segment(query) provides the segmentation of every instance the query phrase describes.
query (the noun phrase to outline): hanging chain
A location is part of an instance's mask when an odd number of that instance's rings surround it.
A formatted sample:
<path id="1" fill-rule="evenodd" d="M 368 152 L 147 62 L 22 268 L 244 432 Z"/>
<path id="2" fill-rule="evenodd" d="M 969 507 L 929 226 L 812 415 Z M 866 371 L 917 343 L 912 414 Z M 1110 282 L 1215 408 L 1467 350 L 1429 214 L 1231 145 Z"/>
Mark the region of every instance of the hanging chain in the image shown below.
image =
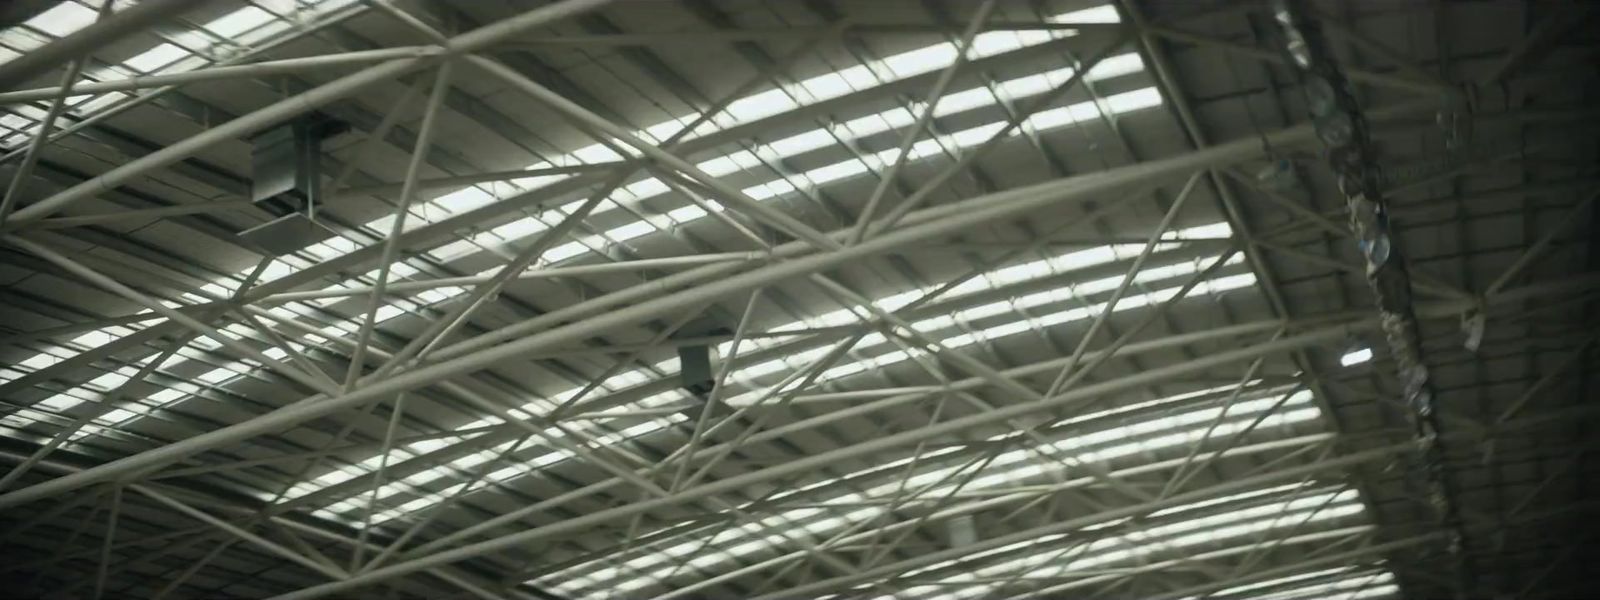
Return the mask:
<path id="1" fill-rule="evenodd" d="M 1312 123 L 1347 206 L 1350 225 L 1366 263 L 1366 276 L 1376 298 L 1382 331 L 1397 366 L 1408 417 L 1418 448 L 1409 461 L 1406 477 L 1424 490 L 1440 526 L 1449 532 L 1449 553 L 1455 560 L 1457 597 L 1469 589 L 1470 570 L 1465 567 L 1462 530 L 1459 515 L 1450 495 L 1440 459 L 1439 428 L 1430 376 L 1423 358 L 1418 323 L 1413 310 L 1410 279 L 1406 264 L 1393 238 L 1382 188 L 1385 179 L 1373 152 L 1368 127 L 1343 74 L 1329 52 L 1317 24 L 1304 17 L 1291 0 L 1273 0 L 1274 19 L 1282 31 L 1291 66 L 1300 74 Z"/>

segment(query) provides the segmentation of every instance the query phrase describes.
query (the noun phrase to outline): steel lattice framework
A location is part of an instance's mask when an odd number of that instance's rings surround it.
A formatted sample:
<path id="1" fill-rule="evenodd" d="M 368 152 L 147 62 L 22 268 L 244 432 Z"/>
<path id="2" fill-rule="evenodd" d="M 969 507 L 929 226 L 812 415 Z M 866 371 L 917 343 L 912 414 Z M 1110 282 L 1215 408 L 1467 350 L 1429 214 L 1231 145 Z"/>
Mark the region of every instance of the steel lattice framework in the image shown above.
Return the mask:
<path id="1" fill-rule="evenodd" d="M 0 570 L 9 593 L 41 597 L 915 598 L 1046 597 L 1214 598 L 1565 597 L 1588 594 L 1597 319 L 1595 10 L 1583 3 L 1179 2 L 1072 0 L 590 0 L 467 2 L 424 0 L 40 0 L 0 7 L 0 341 Z M 304 159 L 316 165 L 312 235 L 281 250 L 258 237 L 278 209 L 258 202 L 260 134 L 311 116 L 337 125 Z"/>

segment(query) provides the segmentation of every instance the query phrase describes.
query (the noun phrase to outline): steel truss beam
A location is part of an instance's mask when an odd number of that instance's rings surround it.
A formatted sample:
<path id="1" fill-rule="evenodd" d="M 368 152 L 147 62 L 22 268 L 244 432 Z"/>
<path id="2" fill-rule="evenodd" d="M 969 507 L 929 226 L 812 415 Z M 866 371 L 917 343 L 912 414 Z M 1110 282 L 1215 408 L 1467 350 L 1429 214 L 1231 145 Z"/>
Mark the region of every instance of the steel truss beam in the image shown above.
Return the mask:
<path id="1" fill-rule="evenodd" d="M 0 508 L 70 489 L 108 474 L 158 466 L 199 451 L 296 424 L 395 393 L 430 384 L 447 376 L 479 370 L 489 364 L 559 344 L 577 341 L 595 333 L 660 314 L 683 310 L 706 301 L 796 276 L 805 275 L 935 237 L 949 235 L 981 223 L 1013 218 L 1052 204 L 1082 200 L 1117 189 L 1150 185 L 1204 168 L 1257 157 L 1265 150 L 1257 139 L 1217 145 L 1180 156 L 983 196 L 918 212 L 915 221 L 884 232 L 857 245 L 815 253 L 807 242 L 791 242 L 775 248 L 774 255 L 790 259 L 689 288 L 503 344 L 469 352 L 353 389 L 349 393 L 303 401 L 249 421 L 126 458 L 101 467 L 0 496 Z M 1267 135 L 1274 147 L 1288 147 L 1309 142 L 1314 132 L 1304 124 Z M 1405 105 L 1374 113 L 1374 118 L 1409 114 L 1416 106 Z M 684 272 L 677 276 L 704 276 L 707 268 L 721 273 L 726 267 L 715 265 Z M 594 303 L 586 302 L 569 308 L 575 312 Z M 652 283 L 661 284 L 676 276 L 670 276 Z M 440 358 L 446 355 L 449 347 L 439 350 Z"/>
<path id="2" fill-rule="evenodd" d="M 138 159 L 16 211 L 11 217 L 19 223 L 39 220 L 73 204 L 140 177 L 146 172 L 169 165 L 223 141 L 241 138 L 359 91 L 372 84 L 389 80 L 432 63 L 428 56 L 388 60 L 241 116 Z M 612 0 L 567 0 L 560 3 L 528 11 L 512 18 L 453 37 L 440 47 L 444 55 L 455 56 L 478 51 L 524 31 L 597 8 Z M 16 65 L 14 60 L 1 69 Z"/>
<path id="3" fill-rule="evenodd" d="M 1122 506 L 1088 516 L 1063 520 L 1030 529 L 990 538 L 961 547 L 921 554 L 912 559 L 884 565 L 845 576 L 815 581 L 760 598 L 770 600 L 787 596 L 812 594 L 844 588 L 855 583 L 980 552 L 1031 540 L 1050 534 L 1071 532 L 1126 517 L 1133 517 L 1214 497 L 1240 492 L 1322 471 L 1345 468 L 1384 458 L 1405 450 L 1404 444 L 1357 452 L 1320 462 L 1288 468 L 1247 478 L 1238 479 L 1196 490 L 1175 494 L 1163 499 Z"/>
<path id="4" fill-rule="evenodd" d="M 193 4 L 185 0 L 148 0 L 113 13 L 109 16 L 39 48 L 34 49 L 0 65 L 0 89 L 11 89 L 66 62 L 73 60 L 96 49 L 194 8 Z"/>
<path id="5" fill-rule="evenodd" d="M 1182 170 L 1172 165 L 1181 164 L 1188 169 L 1213 167 L 1247 159 L 1251 152 L 1234 144 L 1224 152 L 1201 151 L 1149 169 L 1139 165 L 1103 174 L 1072 178 L 1009 193 L 993 194 L 961 203 L 961 210 L 974 211 L 982 217 L 966 217 L 958 210 L 933 209 L 911 214 L 904 228 L 884 227 L 863 244 L 865 249 L 841 248 L 840 242 L 854 241 L 840 232 L 822 234 L 802 229 L 791 231 L 816 246 L 808 248 L 801 244 L 789 244 L 772 249 L 778 260 L 759 259 L 716 261 L 709 267 L 700 268 L 671 283 L 652 287 L 651 292 L 670 292 L 641 304 L 649 308 L 628 308 L 623 316 L 611 316 L 555 328 L 551 332 L 514 342 L 522 353 L 557 350 L 561 341 L 573 342 L 612 326 L 619 326 L 660 315 L 743 290 L 759 289 L 765 284 L 799 276 L 807 276 L 852 259 L 892 252 L 898 247 L 926 241 L 975 224 L 1020 215 L 1025 211 L 1136 185 L 1144 178 L 1175 178 Z M 224 445 L 279 428 L 288 426 L 393 394 L 430 385 L 430 380 L 474 371 L 497 361 L 516 356 L 515 352 L 494 347 L 495 339 L 485 336 L 454 345 L 441 347 L 440 360 L 397 371 L 399 383 L 384 381 L 354 381 L 343 390 L 312 398 L 254 420 L 232 426 L 198 442 L 183 442 L 160 448 L 89 470 L 94 474 L 75 478 L 71 476 L 0 497 L 0 506 L 11 506 L 120 476 L 143 474 L 195 452 Z M 1230 361 L 1242 361 L 1258 355 L 1266 346 L 1278 350 L 1303 348 L 1332 339 L 1335 331 L 1349 331 L 1344 328 L 1331 328 L 1297 336 L 1228 354 Z M 392 569 L 418 569 L 417 561 L 442 560 L 439 564 L 459 559 L 419 553 L 401 564 L 364 574 L 366 582 L 394 576 Z M 680 489 L 675 484 L 660 501 L 679 501 L 691 495 L 705 497 L 716 492 L 704 489 L 716 484 Z M 1073 389 L 1063 394 L 1045 393 L 1028 406 L 1030 411 L 1044 410 L 1039 405 L 1068 403 L 1080 390 Z M 460 50 L 447 43 L 441 46 L 425 47 L 404 59 L 411 61 L 437 57 Z M 162 167 L 159 160 L 151 160 L 128 172 L 116 171 L 116 176 L 130 179 L 147 170 Z M 1305 142 L 1304 127 L 1298 134 L 1280 132 L 1274 142 L 1281 146 Z M 937 433 L 927 433 L 937 426 L 905 433 L 916 435 L 899 438 L 892 445 L 904 445 Z M 695 282 L 711 280 L 733 274 L 732 283 L 714 282 L 704 291 L 688 286 Z M 323 95 L 310 98 L 307 102 L 328 101 L 347 90 L 330 87 Z M 412 241 L 397 228 L 390 240 L 396 248 Z M 617 304 L 586 304 L 573 312 L 598 311 Z M 782 214 L 764 213 L 782 228 L 788 229 L 795 224 L 784 221 Z M 480 545 L 494 543 L 501 548 L 509 547 L 503 537 L 467 547 L 484 552 Z M 880 445 L 864 444 L 838 450 L 865 453 Z M 618 508 L 631 510 L 635 516 L 643 514 L 648 501 Z M 1212 359 L 1179 366 L 1186 373 L 1198 364 L 1215 365 L 1221 362 Z M 400 65 L 391 62 L 391 72 L 396 73 L 419 66 L 415 64 Z M 42 209 L 30 215 L 37 226 L 50 220 L 37 220 L 50 210 Z M 460 278 L 458 284 L 491 282 L 490 278 Z M 58 196 L 51 199 L 58 206 L 65 206 L 76 198 Z M 382 293 L 381 285 L 362 291 L 371 294 L 375 302 Z M 393 252 L 387 252 L 380 267 L 386 270 L 393 261 Z M 251 124 L 243 124 L 234 130 L 234 136 L 247 131 Z M 307 590 L 307 594 L 328 593 L 332 588 Z M 539 533 L 539 537 L 554 535 L 541 528 L 528 533 Z M 353 80 L 351 92 L 369 80 Z M 160 160 L 182 158 L 179 153 L 170 153 Z M 115 185 L 113 177 L 100 181 L 99 185 Z M 90 190 L 77 192 L 79 199 L 95 192 Z M 360 583 L 344 581 L 335 586 L 354 586 Z M 352 370 L 358 372 L 363 361 L 357 360 Z M 1083 350 L 1081 346 L 1072 359 L 1076 362 Z M 354 545 L 364 551 L 364 538 Z M 1133 385 L 1117 380 L 1106 384 Z M 334 575 L 342 579 L 350 573 L 339 572 Z M 691 458 L 699 454 L 692 450 L 686 454 Z M 257 297 L 262 302 L 274 296 Z M 662 153 L 661 158 L 672 158 L 670 154 Z M 407 178 L 414 184 L 418 183 L 413 176 Z M 251 117 L 265 122 L 266 117 Z M 606 301 L 621 304 L 620 299 Z M 860 228 L 853 237 L 860 238 Z M 204 147 L 198 142 L 193 149 Z M 364 57 L 360 60 L 382 60 Z"/>
<path id="6" fill-rule="evenodd" d="M 594 512 L 546 526 L 397 563 L 344 580 L 306 589 L 283 598 L 310 598 L 351 589 L 417 570 L 564 534 L 597 524 L 683 503 L 780 477 L 811 470 L 856 456 L 862 456 L 1041 411 L 1055 409 L 1072 403 L 1143 386 L 1165 378 L 1235 363 L 1262 355 L 1341 339 L 1353 329 L 1345 325 L 1315 331 L 1203 358 L 1188 364 L 1173 365 L 1124 378 L 1083 386 L 1041 402 L 1013 405 L 875 439 L 798 459 L 787 463 L 707 483 L 666 496 Z M 1402 444 L 1367 455 L 1353 455 L 1368 460 L 1405 448 Z M 1192 500 L 1196 491 L 1173 496 L 1167 500 Z"/>
<path id="7" fill-rule="evenodd" d="M 184 487 L 174 487 L 151 483 L 128 483 L 125 488 L 151 499 L 205 524 L 179 543 L 196 541 L 221 534 L 258 547 L 285 560 L 334 578 L 347 575 L 335 566 L 319 562 L 314 558 L 294 549 L 287 548 L 249 531 L 251 525 L 241 526 L 201 509 L 202 505 L 237 514 L 258 515 L 262 512 L 258 507 L 243 506 Z M 382 551 L 382 546 L 353 538 L 283 516 L 268 516 L 264 522 L 289 532 L 306 535 L 353 547 L 359 545 L 373 552 Z M 481 580 L 457 569 L 429 570 L 427 574 L 490 600 L 504 597 L 486 593 Z M 38 469 L 60 474 L 80 471 L 81 467 L 51 459 L 38 461 Z M 29 458 L 10 451 L 0 451 L 0 461 L 20 462 Z M 51 510 L 39 521 L 46 520 L 59 511 Z M 86 493 L 79 498 L 91 499 L 98 496 Z M 133 540 L 127 543 L 145 543 L 149 540 Z M 79 583 L 94 583 L 96 579 L 92 578 Z M 78 502 L 62 505 L 71 508 Z M 21 533 L 13 530 L 8 536 Z"/>

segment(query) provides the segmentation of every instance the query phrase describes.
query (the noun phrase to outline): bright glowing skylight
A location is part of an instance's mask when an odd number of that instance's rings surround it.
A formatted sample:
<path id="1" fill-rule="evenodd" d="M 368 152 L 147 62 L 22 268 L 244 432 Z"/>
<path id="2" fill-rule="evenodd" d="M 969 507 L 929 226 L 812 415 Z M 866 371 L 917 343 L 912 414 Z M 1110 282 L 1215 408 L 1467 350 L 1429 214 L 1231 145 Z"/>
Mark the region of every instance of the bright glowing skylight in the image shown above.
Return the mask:
<path id="1" fill-rule="evenodd" d="M 97 20 L 97 11 L 74 1 L 69 0 L 61 3 L 25 21 L 25 25 L 57 37 L 62 37 L 67 35 L 91 24 Z"/>
<path id="2" fill-rule="evenodd" d="M 1341 356 L 1340 361 L 1342 366 L 1348 367 L 1363 363 L 1370 361 L 1373 355 L 1372 350 L 1366 346 L 1361 348 L 1352 350 Z"/>

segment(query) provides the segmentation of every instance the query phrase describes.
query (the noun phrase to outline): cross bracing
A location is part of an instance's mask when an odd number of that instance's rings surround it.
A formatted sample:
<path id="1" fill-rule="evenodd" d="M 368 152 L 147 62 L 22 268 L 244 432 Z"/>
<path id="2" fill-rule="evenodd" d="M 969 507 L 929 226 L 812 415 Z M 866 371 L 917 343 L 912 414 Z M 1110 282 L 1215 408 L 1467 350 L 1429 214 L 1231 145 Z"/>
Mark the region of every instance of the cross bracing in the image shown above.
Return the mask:
<path id="1" fill-rule="evenodd" d="M 68 1 L 18 3 L 0 31 L 6 315 L 0 393 L 8 472 L 0 480 L 9 578 L 29 594 L 62 596 L 891 597 L 1556 597 L 1583 591 L 1593 294 L 1592 68 L 1589 7 L 1510 2 L 1441 6 L 1321 3 L 596 1 L 537 3 Z M 1325 154 L 1335 134 L 1295 56 L 1307 47 L 1348 83 L 1387 202 L 1382 241 L 1402 261 L 1431 403 L 1415 402 L 1410 363 L 1385 342 L 1393 298 L 1366 282 L 1384 264 L 1368 225 L 1351 221 Z M 269 252 L 241 233 L 274 217 L 251 200 L 253 136 L 314 112 L 348 127 L 323 143 L 317 240 Z M 680 351 L 715 355 L 706 387 L 687 387 Z"/>

